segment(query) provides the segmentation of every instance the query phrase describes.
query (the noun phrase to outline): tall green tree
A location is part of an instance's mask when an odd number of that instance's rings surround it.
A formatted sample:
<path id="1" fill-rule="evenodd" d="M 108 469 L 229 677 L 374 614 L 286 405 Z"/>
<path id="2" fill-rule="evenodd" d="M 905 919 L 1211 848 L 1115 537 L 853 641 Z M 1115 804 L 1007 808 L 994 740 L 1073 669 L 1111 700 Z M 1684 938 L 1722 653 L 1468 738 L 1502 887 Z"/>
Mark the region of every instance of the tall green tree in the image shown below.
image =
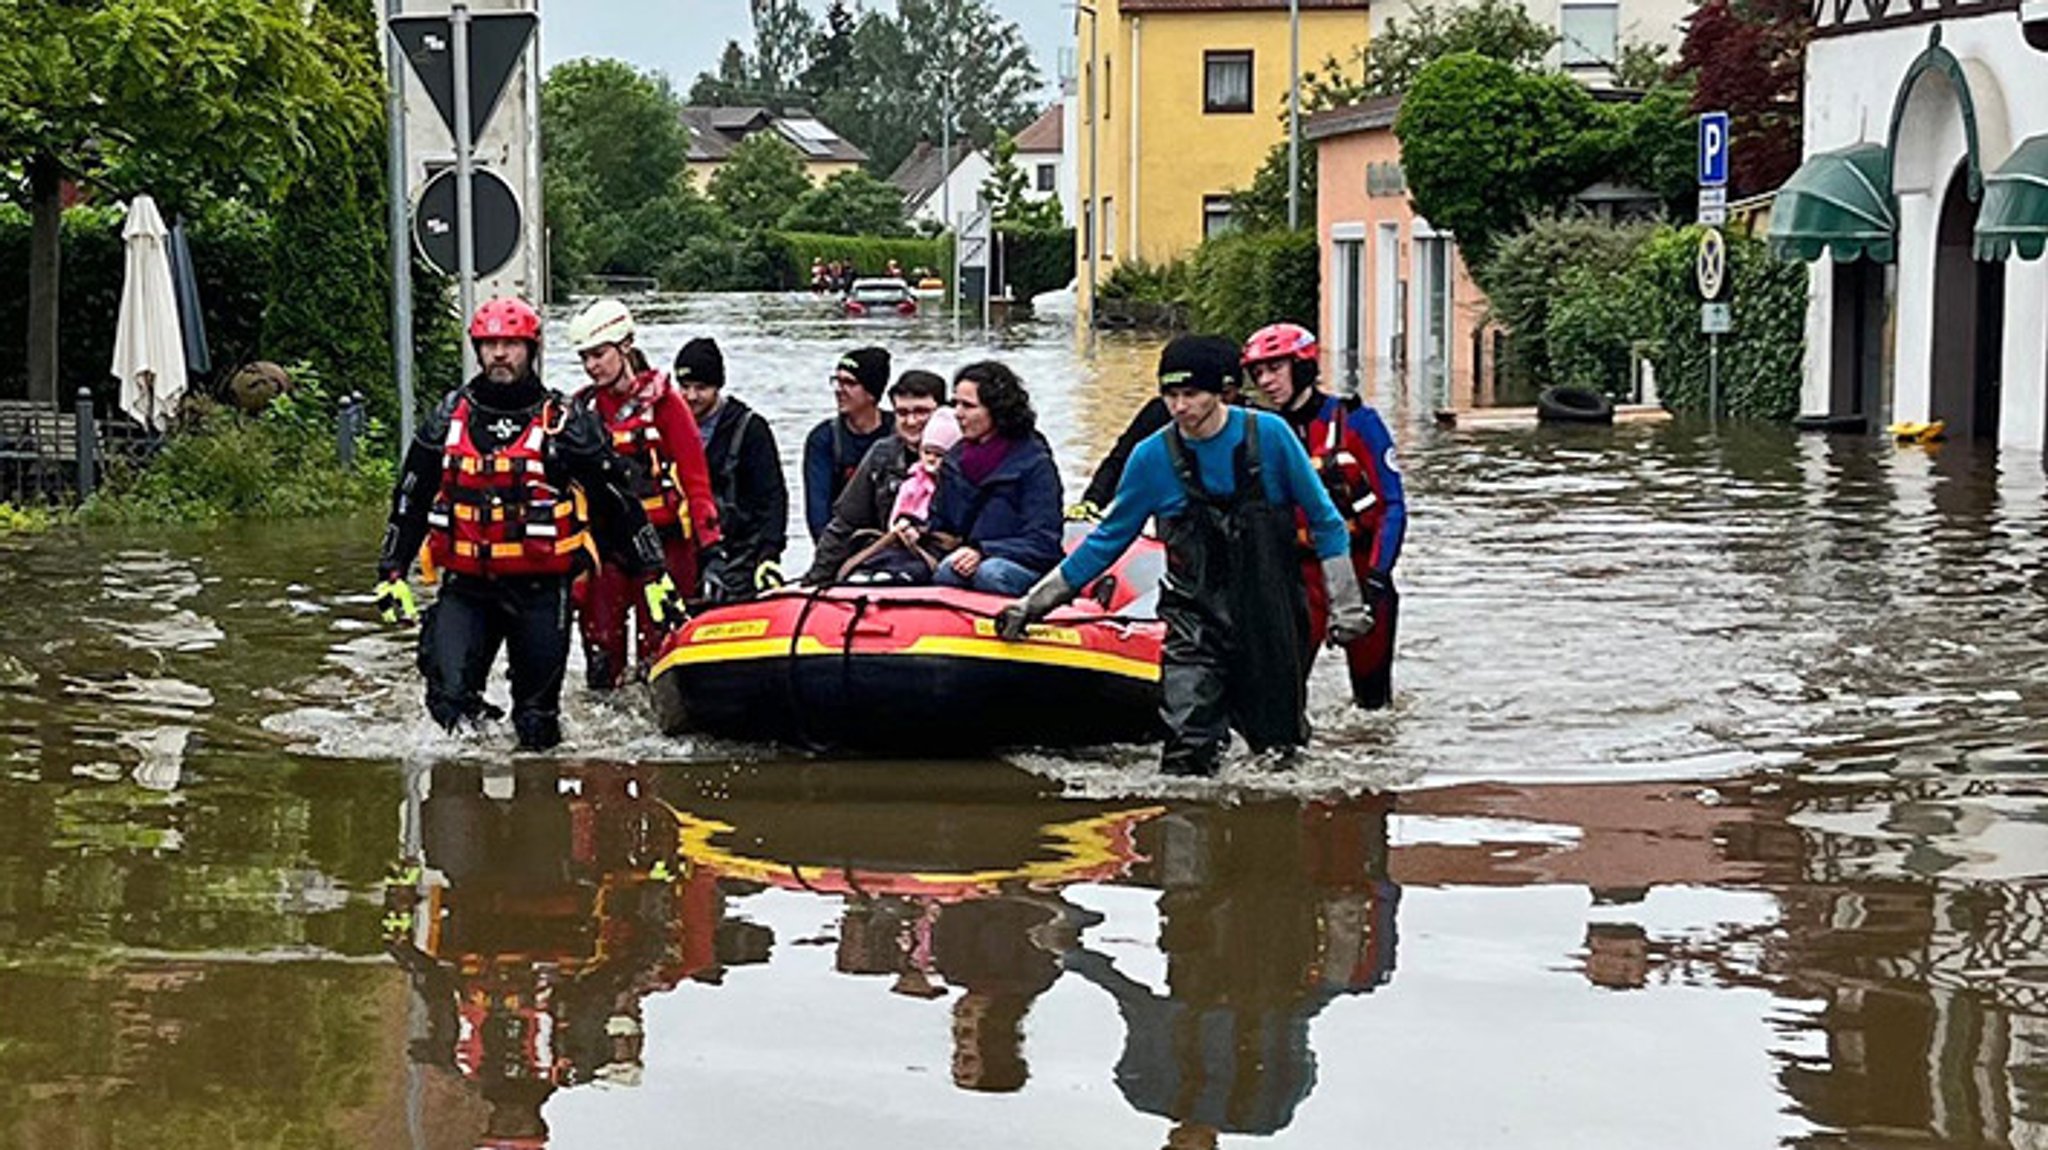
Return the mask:
<path id="1" fill-rule="evenodd" d="M 798 151 L 775 133 L 761 132 L 744 140 L 710 180 L 709 193 L 733 225 L 748 230 L 774 229 L 811 188 Z"/>
<path id="2" fill-rule="evenodd" d="M 1441 57 L 1469 52 L 1523 71 L 1536 71 L 1560 40 L 1555 30 L 1532 19 L 1518 0 L 1480 0 L 1475 4 L 1417 4 L 1410 8 L 1408 17 L 1389 16 L 1383 29 L 1354 55 L 1348 67 L 1331 56 L 1304 80 L 1304 106 L 1315 110 L 1406 92 L 1424 68 Z"/>
<path id="3" fill-rule="evenodd" d="M 947 94 L 950 88 L 953 132 L 964 150 L 991 147 L 998 131 L 1018 132 L 1028 125 L 1039 110 L 1035 100 L 1044 83 L 1020 30 L 982 0 L 897 0 L 895 14 L 871 11 L 861 18 L 851 36 L 851 83 L 839 89 L 814 93 L 814 106 L 827 122 L 870 154 L 870 170 L 887 175 L 910 153 L 920 138 L 941 139 L 946 121 Z"/>
<path id="4" fill-rule="evenodd" d="M 837 174 L 804 194 L 782 218 L 779 227 L 788 231 L 842 235 L 894 237 L 909 234 L 900 190 L 862 170 L 857 169 Z"/>
<path id="5" fill-rule="evenodd" d="M 384 117 L 379 113 L 346 139 L 316 153 L 314 160 L 321 178 L 297 180 L 274 213 L 270 287 L 263 313 L 262 345 L 270 359 L 309 362 L 337 392 L 363 391 L 381 417 L 396 415 L 396 395 L 390 383 L 388 287 L 390 281 Z M 309 12 L 317 31 L 335 48 L 331 66 L 352 90 L 375 94 L 383 90 L 379 13 L 369 0 L 319 0 Z"/>
<path id="6" fill-rule="evenodd" d="M 1063 217 L 1057 197 L 1034 198 L 1030 190 L 1030 181 L 1023 166 L 1016 162 L 1017 148 L 1014 135 L 1000 131 L 991 149 L 992 169 L 980 188 L 981 197 L 989 204 L 993 219 L 998 225 L 1027 230 L 1057 230 L 1063 228 Z"/>
<path id="7" fill-rule="evenodd" d="M 1408 90 L 1394 125 L 1411 194 L 1417 209 L 1435 225 L 1453 232 L 1472 267 L 1482 267 L 1500 241 L 1538 215 L 1558 210 L 1590 183 L 1604 174 L 1611 160 L 1599 131 L 1607 126 L 1584 87 L 1561 74 L 1521 72 L 1508 63 L 1472 52 L 1446 56 L 1424 67 Z"/>
<path id="8" fill-rule="evenodd" d="M 813 95 L 839 91 L 850 86 L 854 80 L 854 36 L 859 22 L 847 0 L 831 0 L 822 27 L 814 37 L 810 50 L 810 62 L 801 79 L 801 85 L 804 91 Z"/>
<path id="9" fill-rule="evenodd" d="M 709 203 L 687 182 L 688 133 L 680 118 L 681 104 L 662 75 L 637 71 L 621 61 L 586 59 L 560 64 L 549 73 L 542 90 L 542 129 L 549 228 L 554 237 L 551 274 L 566 285 L 587 274 L 655 275 L 691 235 L 717 231 L 720 225 Z"/>
<path id="10" fill-rule="evenodd" d="M 0 155 L 20 158 L 24 179 L 0 185 L 0 195 L 25 202 L 31 212 L 29 371 L 31 397 L 54 402 L 58 375 L 61 188 L 67 179 L 111 197 L 149 190 L 174 210 L 208 194 L 250 194 L 267 201 L 283 193 L 321 149 L 344 143 L 376 117 L 377 100 L 350 87 L 332 62 L 336 53 L 300 5 L 266 0 L 106 0 L 100 3 L 0 0 L 0 43 L 8 46 L 7 82 L 0 83 Z"/>
<path id="11" fill-rule="evenodd" d="M 801 79 L 808 67 L 812 43 L 817 35 L 817 20 L 800 0 L 751 0 L 755 38 L 753 84 L 761 92 L 791 94 L 798 92 Z"/>

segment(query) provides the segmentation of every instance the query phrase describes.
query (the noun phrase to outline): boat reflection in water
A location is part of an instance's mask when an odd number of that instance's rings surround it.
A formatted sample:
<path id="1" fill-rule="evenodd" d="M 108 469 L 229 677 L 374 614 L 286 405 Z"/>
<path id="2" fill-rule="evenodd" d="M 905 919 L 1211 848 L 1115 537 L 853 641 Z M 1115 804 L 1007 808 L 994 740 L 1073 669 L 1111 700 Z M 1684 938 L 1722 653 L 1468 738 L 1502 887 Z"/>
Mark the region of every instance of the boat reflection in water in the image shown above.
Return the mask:
<path id="1" fill-rule="evenodd" d="M 1003 794 L 961 802 L 864 802 L 856 813 L 825 803 L 723 798 L 665 802 L 655 769 L 534 762 L 497 776 L 452 763 L 416 769 L 407 786 L 406 857 L 386 890 L 386 939 L 416 991 L 414 1064 L 458 1074 L 487 1110 L 482 1137 L 490 1146 L 545 1145 L 550 1131 L 541 1111 L 556 1091 L 585 1084 L 638 1085 L 645 1052 L 642 1000 L 689 982 L 716 985 L 730 967 L 767 961 L 774 941 L 769 929 L 733 914 L 733 901 L 774 887 L 841 901 L 833 968 L 845 976 L 887 978 L 889 992 L 921 1000 L 951 997 L 951 1081 L 965 1091 L 1009 1094 L 1029 1080 L 1023 1024 L 1035 1001 L 1068 972 L 1102 989 L 1119 1009 L 1127 1034 L 1113 1079 L 1132 1108 L 1174 1122 L 1173 1145 L 1211 1145 L 1219 1133 L 1272 1133 L 1284 1128 L 1315 1082 L 1308 1024 L 1335 997 L 1378 987 L 1393 969 L 1395 889 L 1387 879 L 1387 799 L 1305 806 L 1290 802 L 1220 808 L 1090 804 Z M 1103 918 L 1062 895 L 1079 883 L 1156 888 L 1166 980 L 1155 988 L 1126 973 L 1086 936 Z"/>

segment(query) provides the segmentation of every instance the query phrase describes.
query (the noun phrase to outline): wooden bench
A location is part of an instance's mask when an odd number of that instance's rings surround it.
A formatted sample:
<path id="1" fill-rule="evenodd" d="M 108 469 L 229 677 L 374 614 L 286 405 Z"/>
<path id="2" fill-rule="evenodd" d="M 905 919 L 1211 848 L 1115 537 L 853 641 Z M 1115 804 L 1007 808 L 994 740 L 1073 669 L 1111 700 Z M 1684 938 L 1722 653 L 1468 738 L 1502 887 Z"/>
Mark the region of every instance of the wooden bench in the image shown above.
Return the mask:
<path id="1" fill-rule="evenodd" d="M 77 416 L 74 410 L 62 410 L 41 401 L 0 400 L 0 460 L 25 461 L 41 460 L 56 463 L 75 463 L 77 459 L 78 435 Z"/>

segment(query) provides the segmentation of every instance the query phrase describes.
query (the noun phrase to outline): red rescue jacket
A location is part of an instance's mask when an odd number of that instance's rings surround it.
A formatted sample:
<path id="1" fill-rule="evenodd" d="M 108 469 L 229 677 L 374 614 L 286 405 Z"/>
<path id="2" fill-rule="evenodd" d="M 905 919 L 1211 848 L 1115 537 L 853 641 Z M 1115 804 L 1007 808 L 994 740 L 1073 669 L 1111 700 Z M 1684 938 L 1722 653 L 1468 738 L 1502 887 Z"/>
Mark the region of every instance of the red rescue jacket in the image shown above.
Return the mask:
<path id="1" fill-rule="evenodd" d="M 588 517 L 580 491 L 557 488 L 546 475 L 547 438 L 558 428 L 561 411 L 553 401 L 543 404 L 526 428 L 495 453 L 480 452 L 470 432 L 471 403 L 465 396 L 454 406 L 444 447 L 441 485 L 428 517 L 430 555 L 437 566 L 462 575 L 487 578 L 569 575 L 576 569 L 579 553 L 589 550 Z"/>

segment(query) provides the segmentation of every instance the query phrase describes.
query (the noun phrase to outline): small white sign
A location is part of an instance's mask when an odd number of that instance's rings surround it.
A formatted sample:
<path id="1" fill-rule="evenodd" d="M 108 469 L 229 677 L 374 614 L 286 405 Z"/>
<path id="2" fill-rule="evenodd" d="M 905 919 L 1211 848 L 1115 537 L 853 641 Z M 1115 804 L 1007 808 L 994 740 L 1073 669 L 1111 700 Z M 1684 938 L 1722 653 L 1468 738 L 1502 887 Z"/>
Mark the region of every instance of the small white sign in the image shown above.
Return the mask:
<path id="1" fill-rule="evenodd" d="M 1703 187 L 1698 192 L 1697 221 L 1701 226 L 1716 227 L 1724 226 L 1727 219 L 1725 186 Z"/>
<path id="2" fill-rule="evenodd" d="M 1725 303 L 1708 303 L 1702 305 L 1701 316 L 1701 329 L 1704 334 L 1714 335 L 1727 334 L 1733 331 L 1732 314 L 1732 305 Z"/>

